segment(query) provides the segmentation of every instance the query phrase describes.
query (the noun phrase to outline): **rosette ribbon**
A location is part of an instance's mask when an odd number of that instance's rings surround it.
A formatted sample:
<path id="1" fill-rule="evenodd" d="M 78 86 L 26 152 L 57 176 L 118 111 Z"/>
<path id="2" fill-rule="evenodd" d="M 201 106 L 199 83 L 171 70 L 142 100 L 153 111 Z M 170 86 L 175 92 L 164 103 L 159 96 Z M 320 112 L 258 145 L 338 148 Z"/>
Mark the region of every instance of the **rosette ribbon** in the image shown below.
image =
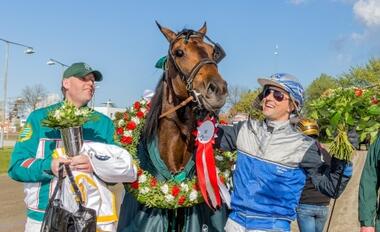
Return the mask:
<path id="1" fill-rule="evenodd" d="M 215 209 L 221 206 L 221 196 L 228 206 L 230 202 L 230 196 L 228 191 L 226 187 L 219 178 L 216 167 L 215 162 L 214 156 L 213 145 L 215 143 L 216 131 L 217 129 L 215 125 L 216 123 L 214 118 L 209 118 L 205 120 L 198 122 L 198 127 L 196 133 L 196 141 L 195 145 L 197 146 L 196 157 L 196 167 L 199 187 L 203 197 L 205 201 L 209 207 Z"/>

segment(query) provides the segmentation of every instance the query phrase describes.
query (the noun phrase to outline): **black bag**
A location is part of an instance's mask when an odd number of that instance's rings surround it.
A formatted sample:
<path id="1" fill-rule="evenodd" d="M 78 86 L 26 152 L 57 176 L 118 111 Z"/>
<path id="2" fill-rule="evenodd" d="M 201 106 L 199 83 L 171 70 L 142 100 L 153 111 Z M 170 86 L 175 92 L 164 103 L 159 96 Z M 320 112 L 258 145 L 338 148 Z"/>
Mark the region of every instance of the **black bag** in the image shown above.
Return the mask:
<path id="1" fill-rule="evenodd" d="M 53 193 L 51 197 L 42 223 L 41 232 L 96 232 L 96 211 L 93 209 L 84 207 L 82 197 L 77 185 L 74 180 L 71 170 L 68 165 L 60 164 L 59 168 L 59 172 L 58 181 Z M 64 178 L 63 175 L 63 167 L 65 169 L 75 193 L 77 201 L 79 208 L 76 212 L 72 213 L 65 209 L 64 209 L 60 198 L 56 199 L 56 197 L 58 190 L 61 192 L 62 183 Z"/>

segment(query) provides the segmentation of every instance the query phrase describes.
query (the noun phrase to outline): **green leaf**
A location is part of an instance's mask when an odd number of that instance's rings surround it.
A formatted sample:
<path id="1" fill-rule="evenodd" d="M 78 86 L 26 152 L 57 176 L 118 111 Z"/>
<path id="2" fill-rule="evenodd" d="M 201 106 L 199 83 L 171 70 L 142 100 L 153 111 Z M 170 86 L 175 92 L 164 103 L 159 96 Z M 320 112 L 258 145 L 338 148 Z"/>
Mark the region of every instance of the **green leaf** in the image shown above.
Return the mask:
<path id="1" fill-rule="evenodd" d="M 371 115 L 380 115 L 380 107 L 377 106 L 377 105 L 373 105 L 368 108 L 368 113 Z"/>
<path id="2" fill-rule="evenodd" d="M 331 125 L 334 127 L 336 127 L 338 124 L 341 118 L 341 112 L 337 111 L 339 112 L 336 112 L 332 118 L 330 120 Z"/>
<path id="3" fill-rule="evenodd" d="M 332 137 L 332 135 L 331 128 L 329 127 L 326 128 L 326 133 L 328 137 Z"/>

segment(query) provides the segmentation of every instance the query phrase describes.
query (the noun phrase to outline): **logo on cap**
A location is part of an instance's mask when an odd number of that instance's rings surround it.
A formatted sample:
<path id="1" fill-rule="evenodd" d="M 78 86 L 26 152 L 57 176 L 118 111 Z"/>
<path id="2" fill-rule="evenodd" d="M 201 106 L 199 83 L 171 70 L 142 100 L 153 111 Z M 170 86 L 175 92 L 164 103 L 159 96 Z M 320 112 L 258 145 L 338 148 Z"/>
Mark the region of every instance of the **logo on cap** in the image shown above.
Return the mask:
<path id="1" fill-rule="evenodd" d="M 85 62 L 84 67 L 85 69 L 89 71 L 91 71 L 91 67 L 87 64 Z"/>

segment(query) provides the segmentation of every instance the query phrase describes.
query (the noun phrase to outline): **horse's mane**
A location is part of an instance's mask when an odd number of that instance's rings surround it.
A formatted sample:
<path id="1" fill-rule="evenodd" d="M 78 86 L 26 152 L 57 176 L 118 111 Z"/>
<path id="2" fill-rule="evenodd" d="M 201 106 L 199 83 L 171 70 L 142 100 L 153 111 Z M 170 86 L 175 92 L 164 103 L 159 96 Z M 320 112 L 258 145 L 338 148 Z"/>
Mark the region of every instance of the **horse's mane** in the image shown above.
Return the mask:
<path id="1" fill-rule="evenodd" d="M 161 114 L 162 108 L 163 93 L 165 74 L 163 74 L 155 89 L 155 93 L 151 101 L 151 107 L 147 116 L 147 117 L 143 131 L 144 136 L 147 141 L 151 141 L 157 133 L 159 118 Z"/>

